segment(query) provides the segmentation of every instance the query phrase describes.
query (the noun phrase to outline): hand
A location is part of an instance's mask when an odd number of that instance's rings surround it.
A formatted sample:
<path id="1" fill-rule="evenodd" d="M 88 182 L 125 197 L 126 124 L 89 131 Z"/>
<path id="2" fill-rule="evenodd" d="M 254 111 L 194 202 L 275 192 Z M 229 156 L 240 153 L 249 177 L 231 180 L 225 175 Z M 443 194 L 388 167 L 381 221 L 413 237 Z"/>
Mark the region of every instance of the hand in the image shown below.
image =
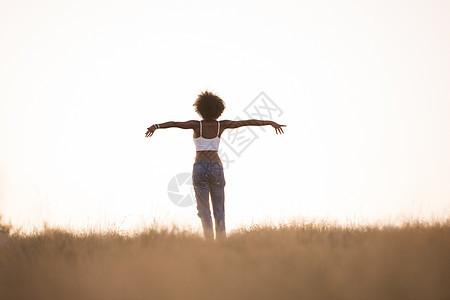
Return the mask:
<path id="1" fill-rule="evenodd" d="M 153 125 L 149 127 L 145 135 L 147 137 L 151 137 L 155 131 L 156 129 L 156 127 L 157 126 Z"/>
<path id="2" fill-rule="evenodd" d="M 282 128 L 282 127 L 286 127 L 286 125 L 281 125 L 275 122 L 271 122 L 273 123 L 271 124 L 275 129 L 276 134 L 281 133 L 279 134 L 284 134 L 284 132 Z"/>

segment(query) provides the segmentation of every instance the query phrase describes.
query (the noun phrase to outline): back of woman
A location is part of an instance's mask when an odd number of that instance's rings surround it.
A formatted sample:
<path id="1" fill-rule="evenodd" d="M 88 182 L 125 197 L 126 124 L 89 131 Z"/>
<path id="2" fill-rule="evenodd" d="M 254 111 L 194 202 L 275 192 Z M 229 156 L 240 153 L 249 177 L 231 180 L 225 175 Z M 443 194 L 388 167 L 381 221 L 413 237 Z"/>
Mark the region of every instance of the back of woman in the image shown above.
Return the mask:
<path id="1" fill-rule="evenodd" d="M 238 128 L 244 126 L 261 126 L 270 125 L 274 127 L 276 133 L 284 133 L 282 128 L 287 125 L 280 125 L 275 122 L 266 120 L 242 120 L 238 121 L 224 120 L 219 121 L 218 119 L 225 109 L 225 103 L 220 97 L 209 91 L 205 91 L 199 94 L 194 104 L 195 111 L 199 114 L 202 120 L 193 120 L 182 122 L 175 122 L 171 121 L 153 125 L 147 128 L 146 137 L 151 137 L 157 129 L 173 128 L 192 129 L 194 142 L 196 149 L 196 158 L 193 166 L 192 179 L 197 205 L 198 215 L 201 221 L 205 238 L 208 239 L 214 239 L 214 233 L 210 207 L 210 197 L 212 204 L 216 239 L 226 238 L 225 215 L 225 195 L 224 190 L 226 182 L 225 180 L 223 166 L 218 153 L 220 142 L 220 138 L 224 130 Z"/>

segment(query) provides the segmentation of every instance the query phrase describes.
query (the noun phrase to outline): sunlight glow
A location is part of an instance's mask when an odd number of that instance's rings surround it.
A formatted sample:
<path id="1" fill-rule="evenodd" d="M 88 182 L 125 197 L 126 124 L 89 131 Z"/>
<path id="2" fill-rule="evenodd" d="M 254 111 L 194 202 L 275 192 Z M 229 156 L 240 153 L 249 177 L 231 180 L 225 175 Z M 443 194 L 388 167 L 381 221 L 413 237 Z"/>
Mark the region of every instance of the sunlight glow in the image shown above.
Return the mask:
<path id="1" fill-rule="evenodd" d="M 360 222 L 391 221 L 399 216 L 419 218 L 448 218 L 450 210 L 450 104 L 448 89 L 450 78 L 450 2 L 398 1 L 365 3 L 346 1 L 297 2 L 223 1 L 48 1 L 46 5 L 33 1 L 5 1 L 0 4 L 0 215 L 18 226 L 38 227 L 44 224 L 77 228 L 112 228 L 127 230 L 153 224 L 174 224 L 200 230 L 200 225 L 195 206 L 184 208 L 175 206 L 167 196 L 168 182 L 178 173 L 191 172 L 195 151 L 191 131 L 171 129 L 157 131 L 150 139 L 143 138 L 146 128 L 154 123 L 199 119 L 191 106 L 200 90 L 210 89 L 218 93 L 228 105 L 221 119 L 247 118 L 245 108 L 263 91 L 283 112 L 273 120 L 288 125 L 283 136 L 275 135 L 272 128 L 254 128 L 258 138 L 226 168 L 226 214 L 228 230 L 256 223 L 281 222 L 298 218 L 329 218 L 344 223 L 350 220 Z"/>

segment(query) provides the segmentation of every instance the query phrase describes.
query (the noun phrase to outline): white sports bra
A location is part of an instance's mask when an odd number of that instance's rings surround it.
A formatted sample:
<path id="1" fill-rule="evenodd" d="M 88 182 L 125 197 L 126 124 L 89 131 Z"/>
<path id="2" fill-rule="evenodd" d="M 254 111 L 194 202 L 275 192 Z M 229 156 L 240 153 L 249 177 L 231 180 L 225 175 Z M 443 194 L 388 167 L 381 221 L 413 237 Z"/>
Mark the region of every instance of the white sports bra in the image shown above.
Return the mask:
<path id="1" fill-rule="evenodd" d="M 218 125 L 217 136 L 213 138 L 206 138 L 202 137 L 202 123 L 200 120 L 200 136 L 196 138 L 194 138 L 194 143 L 196 147 L 196 151 L 218 151 L 220 140 L 219 136 L 220 128 L 220 123 L 218 120 Z"/>

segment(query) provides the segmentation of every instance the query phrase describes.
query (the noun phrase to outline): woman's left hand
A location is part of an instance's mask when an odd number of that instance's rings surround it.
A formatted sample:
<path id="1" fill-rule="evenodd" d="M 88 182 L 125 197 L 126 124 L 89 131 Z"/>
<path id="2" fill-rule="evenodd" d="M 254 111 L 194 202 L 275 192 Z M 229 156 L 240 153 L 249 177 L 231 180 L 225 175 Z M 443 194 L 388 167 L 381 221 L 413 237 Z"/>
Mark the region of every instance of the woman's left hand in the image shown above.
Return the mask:
<path id="1" fill-rule="evenodd" d="M 149 127 L 145 135 L 147 136 L 145 137 L 151 137 L 155 131 L 156 130 L 156 126 L 154 125 L 153 125 Z"/>

